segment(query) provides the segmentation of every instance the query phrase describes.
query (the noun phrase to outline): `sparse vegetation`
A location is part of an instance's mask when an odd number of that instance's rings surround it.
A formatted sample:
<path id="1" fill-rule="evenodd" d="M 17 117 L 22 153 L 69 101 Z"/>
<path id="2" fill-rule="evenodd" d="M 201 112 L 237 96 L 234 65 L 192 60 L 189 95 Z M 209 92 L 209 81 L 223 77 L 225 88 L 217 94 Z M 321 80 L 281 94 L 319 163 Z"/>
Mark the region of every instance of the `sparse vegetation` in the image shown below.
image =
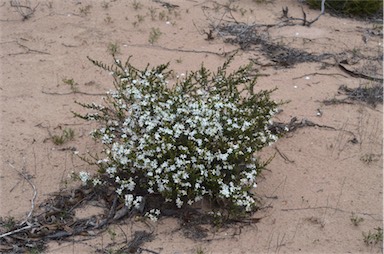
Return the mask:
<path id="1" fill-rule="evenodd" d="M 156 20 L 157 12 L 156 13 L 156 8 L 152 7 L 150 7 L 149 10 L 149 15 L 151 16 L 151 20 L 154 21 Z"/>
<path id="2" fill-rule="evenodd" d="M 151 44 L 153 44 L 158 41 L 162 33 L 161 32 L 159 28 L 151 28 L 151 30 L 149 36 L 148 42 Z"/>
<path id="3" fill-rule="evenodd" d="M 360 159 L 363 162 L 368 165 L 372 163 L 373 162 L 378 161 L 379 159 L 377 155 L 371 153 L 367 153 L 367 154 L 362 155 Z"/>
<path id="4" fill-rule="evenodd" d="M 109 235 L 112 242 L 115 242 L 117 234 L 112 228 L 108 228 L 108 229 L 107 231 Z"/>
<path id="5" fill-rule="evenodd" d="M 351 221 L 354 226 L 359 226 L 361 222 L 365 221 L 364 220 L 363 218 L 356 215 L 357 214 L 352 213 L 351 217 L 350 218 Z"/>
<path id="6" fill-rule="evenodd" d="M 112 18 L 108 15 L 104 20 L 104 21 L 106 24 L 110 24 L 113 23 Z"/>
<path id="7" fill-rule="evenodd" d="M 64 84 L 69 85 L 71 90 L 75 93 L 78 92 L 78 83 L 75 82 L 74 79 L 70 78 L 72 79 L 63 78 L 62 81 Z"/>
<path id="8" fill-rule="evenodd" d="M 202 247 L 198 247 L 196 250 L 196 254 L 205 254 L 204 249 Z"/>
<path id="9" fill-rule="evenodd" d="M 184 61 L 183 60 L 181 57 L 175 60 L 176 62 L 176 63 L 180 64 Z"/>
<path id="10" fill-rule="evenodd" d="M 134 10 L 138 10 L 142 8 L 142 3 L 141 5 L 140 1 L 136 0 L 133 0 L 132 5 L 134 9 Z"/>
<path id="11" fill-rule="evenodd" d="M 161 21 L 168 20 L 169 19 L 165 11 L 161 11 L 159 14 L 159 18 Z"/>
<path id="12" fill-rule="evenodd" d="M 244 16 L 247 12 L 247 10 L 243 8 L 240 8 L 239 10 L 241 14 L 241 16 Z"/>
<path id="13" fill-rule="evenodd" d="M 336 1 L 325 1 L 325 7 L 327 11 L 336 14 L 348 15 L 349 16 L 368 17 L 374 15 L 382 14 L 383 4 L 382 0 L 340 0 Z M 307 0 L 308 5 L 313 8 L 320 9 L 321 0 Z"/>
<path id="14" fill-rule="evenodd" d="M 381 105 L 383 102 L 383 87 L 382 83 L 376 82 L 371 85 L 364 85 L 357 88 L 348 88 L 348 87 L 344 85 L 340 86 L 339 90 L 345 93 L 348 97 L 348 99 L 356 101 L 361 101 L 366 103 L 372 106 L 375 106 L 380 103 Z"/>
<path id="15" fill-rule="evenodd" d="M 79 8 L 80 14 L 85 15 L 83 16 L 87 16 L 89 14 L 92 7 L 92 5 L 87 5 L 83 7 L 81 7 Z"/>
<path id="16" fill-rule="evenodd" d="M 139 14 L 134 17 L 136 17 L 136 21 L 135 21 L 132 23 L 134 27 L 137 27 L 140 23 L 144 22 L 145 18 L 145 16 Z"/>
<path id="17" fill-rule="evenodd" d="M 382 245 L 383 243 L 383 228 L 379 227 L 374 229 L 374 232 L 369 231 L 368 233 L 363 232 L 363 238 L 364 242 L 367 246 Z"/>
<path id="18" fill-rule="evenodd" d="M 9 217 L 4 217 L 6 218 L 0 217 L 0 226 L 5 228 L 7 230 L 11 230 L 14 226 L 15 228 L 16 223 L 15 218 L 11 216 Z"/>
<path id="19" fill-rule="evenodd" d="M 67 128 L 63 130 L 62 134 L 58 135 L 54 135 L 50 138 L 52 138 L 52 142 L 56 145 L 61 145 L 67 142 L 68 141 L 73 140 L 75 135 L 74 130 L 70 128 Z"/>
<path id="20" fill-rule="evenodd" d="M 109 52 L 109 54 L 115 56 L 119 54 L 120 54 L 120 48 L 118 44 L 119 43 L 109 43 L 107 48 L 107 52 Z"/>
<path id="21" fill-rule="evenodd" d="M 108 9 L 109 7 L 109 3 L 105 1 L 104 0 L 101 4 L 102 8 L 104 9 Z"/>

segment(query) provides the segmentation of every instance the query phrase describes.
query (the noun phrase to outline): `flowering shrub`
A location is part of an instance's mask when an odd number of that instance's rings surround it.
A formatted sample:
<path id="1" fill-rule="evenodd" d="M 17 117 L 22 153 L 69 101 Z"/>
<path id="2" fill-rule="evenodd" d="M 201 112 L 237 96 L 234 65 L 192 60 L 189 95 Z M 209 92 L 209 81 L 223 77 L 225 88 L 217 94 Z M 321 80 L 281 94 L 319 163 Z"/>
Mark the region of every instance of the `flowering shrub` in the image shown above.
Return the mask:
<path id="1" fill-rule="evenodd" d="M 227 69 L 231 58 L 213 74 L 203 67 L 199 70 L 191 73 L 171 84 L 167 80 L 170 73 L 167 69 L 168 65 L 161 65 L 151 69 L 147 66 L 144 70 L 138 70 L 129 63 L 129 58 L 124 65 L 115 58 L 114 66 L 110 66 L 91 60 L 96 65 L 113 74 L 115 90 L 108 92 L 104 105 L 78 103 L 91 111 L 85 115 L 74 114 L 84 119 L 100 122 L 100 127 L 90 134 L 104 145 L 103 153 L 106 157 L 96 161 L 99 168 L 98 174 L 92 177 L 87 173 L 81 171 L 80 176 L 83 183 L 106 186 L 112 186 L 128 208 L 142 210 L 149 195 L 159 195 L 167 202 L 173 203 L 179 208 L 207 198 L 229 209 L 250 212 L 255 206 L 255 200 L 249 191 L 256 186 L 256 175 L 268 164 L 259 161 L 254 153 L 277 140 L 277 136 L 273 135 L 268 129 L 278 104 L 269 98 L 272 91 L 253 92 L 256 78 L 249 75 L 250 66 L 242 67 L 227 75 Z M 160 212 L 157 208 L 147 210 L 146 216 L 157 218 Z"/>

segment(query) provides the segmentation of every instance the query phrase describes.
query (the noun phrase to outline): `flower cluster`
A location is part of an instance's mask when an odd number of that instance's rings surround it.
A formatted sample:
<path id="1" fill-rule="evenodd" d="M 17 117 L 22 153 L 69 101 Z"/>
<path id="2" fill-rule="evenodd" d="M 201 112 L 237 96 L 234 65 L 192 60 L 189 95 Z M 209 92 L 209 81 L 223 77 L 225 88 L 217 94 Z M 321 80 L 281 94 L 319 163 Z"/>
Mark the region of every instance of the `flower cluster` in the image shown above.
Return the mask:
<path id="1" fill-rule="evenodd" d="M 142 205 L 146 195 L 159 194 L 167 201 L 172 202 L 179 208 L 205 198 L 217 201 L 221 200 L 230 206 L 243 208 L 250 212 L 256 204 L 249 190 L 256 187 L 256 176 L 265 165 L 255 157 L 255 152 L 277 140 L 277 136 L 273 135 L 268 129 L 278 104 L 269 98 L 271 91 L 264 91 L 254 94 L 253 89 L 256 79 L 249 77 L 248 66 L 227 75 L 226 70 L 229 61 L 212 76 L 203 66 L 198 72 L 193 72 L 172 86 L 167 81 L 166 65 L 140 71 L 129 64 L 122 65 L 117 59 L 115 64 L 118 68 L 112 69 L 94 61 L 95 64 L 114 73 L 116 90 L 108 92 L 105 106 L 93 104 L 80 104 L 85 107 L 97 111 L 81 117 L 87 120 L 96 120 L 103 125 L 91 133 L 94 138 L 100 140 L 104 145 L 105 158 L 98 161 L 100 168 L 100 174 L 106 175 L 108 180 L 102 183 L 116 185 L 116 193 L 125 200 L 125 205 L 132 209 L 139 209 Z M 157 218 L 158 210 L 148 212 L 146 217 Z M 86 181 L 90 178 L 88 174 L 82 172 L 81 179 Z"/>

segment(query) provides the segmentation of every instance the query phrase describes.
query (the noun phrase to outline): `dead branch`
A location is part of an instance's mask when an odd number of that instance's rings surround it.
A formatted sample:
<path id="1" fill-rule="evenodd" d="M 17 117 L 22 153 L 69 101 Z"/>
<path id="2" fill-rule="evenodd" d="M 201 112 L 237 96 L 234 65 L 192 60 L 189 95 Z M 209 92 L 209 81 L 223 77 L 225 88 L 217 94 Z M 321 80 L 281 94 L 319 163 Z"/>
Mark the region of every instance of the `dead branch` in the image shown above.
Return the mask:
<path id="1" fill-rule="evenodd" d="M 374 107 L 379 103 L 383 103 L 383 88 L 382 83 L 378 83 L 371 87 L 360 87 L 353 89 L 343 85 L 339 87 L 339 91 L 347 95 L 347 98 L 346 98 L 342 100 L 338 100 L 334 99 L 329 101 L 323 101 L 326 102 L 332 102 L 329 104 L 336 104 L 337 102 L 344 103 L 345 103 L 345 100 L 348 100 L 364 102 Z"/>
<path id="2" fill-rule="evenodd" d="M 374 81 L 378 81 L 383 82 L 383 78 L 376 77 L 372 77 L 361 73 L 359 73 L 349 70 L 344 66 L 340 63 L 338 63 L 338 67 L 344 72 L 348 74 L 353 77 L 366 79 L 369 80 Z"/>
<path id="3" fill-rule="evenodd" d="M 303 21 L 303 26 L 310 26 L 315 22 L 324 14 L 325 10 L 325 0 L 322 0 L 321 7 L 321 11 L 320 13 L 316 18 L 311 21 L 309 21 L 307 20 L 307 16 L 302 6 L 301 7 L 303 15 L 303 18 L 300 18 L 288 17 L 288 7 L 282 9 L 283 14 L 282 17 L 283 19 L 284 17 L 285 21 L 290 21 L 294 20 Z"/>
<path id="4" fill-rule="evenodd" d="M 287 212 L 294 211 L 311 210 L 326 209 L 333 210 L 338 212 L 347 213 L 351 214 L 352 212 L 353 211 L 349 211 L 338 208 L 333 207 L 329 206 L 318 206 L 314 207 L 310 207 L 294 208 L 284 208 L 280 210 L 283 211 Z M 382 221 L 382 219 L 378 219 L 374 217 L 376 214 L 362 212 L 360 213 L 356 213 L 354 214 L 359 214 L 369 216 L 373 219 L 377 221 Z"/>
<path id="5" fill-rule="evenodd" d="M 283 153 L 276 147 L 275 148 L 275 149 L 278 153 L 285 161 L 286 162 L 293 163 L 296 161 L 291 160 Z"/>
<path id="6" fill-rule="evenodd" d="M 35 207 L 35 202 L 37 195 L 37 190 L 35 186 L 31 180 L 29 179 L 32 178 L 23 171 L 25 170 L 21 171 L 20 171 L 14 167 L 11 163 L 8 163 L 13 169 L 29 183 L 32 188 L 34 193 L 33 192 L 33 197 L 31 201 L 31 208 L 25 220 L 20 223 L 20 225 L 22 225 L 28 221 L 32 215 L 33 211 Z"/>
<path id="7" fill-rule="evenodd" d="M 168 9 L 169 10 L 171 10 L 179 7 L 179 5 L 171 4 L 167 2 L 159 0 L 152 0 L 153 2 L 158 3 L 162 6 Z"/>
<path id="8" fill-rule="evenodd" d="M 321 7 L 321 13 L 313 20 L 309 22 L 308 21 L 306 25 L 309 26 L 318 20 L 320 17 L 321 16 L 324 14 L 325 10 L 325 0 L 322 0 Z"/>
<path id="9" fill-rule="evenodd" d="M 300 128 L 309 127 L 315 127 L 322 128 L 330 130 L 341 131 L 345 132 L 349 134 L 353 137 L 350 141 L 354 143 L 358 142 L 356 138 L 356 136 L 352 131 L 348 131 L 343 129 L 341 129 L 326 125 L 322 125 L 318 124 L 306 119 L 305 118 L 300 121 L 298 121 L 297 117 L 293 117 L 290 121 L 289 123 L 274 122 L 273 124 L 268 127 L 271 132 L 275 134 L 277 134 L 293 132 Z"/>
<path id="10" fill-rule="evenodd" d="M 348 77 L 342 74 L 336 73 L 321 73 L 316 72 L 307 74 L 297 77 L 293 78 L 293 80 L 304 78 L 304 77 L 312 75 L 311 76 L 321 75 L 326 76 L 341 76 L 345 78 L 349 78 Z"/>
<path id="11" fill-rule="evenodd" d="M 41 91 L 44 94 L 50 95 L 54 95 L 63 96 L 73 94 L 79 94 L 91 96 L 104 96 L 107 94 L 103 93 L 90 93 L 78 91 L 75 91 L 64 93 L 51 92 Z"/>
<path id="12" fill-rule="evenodd" d="M 16 41 L 16 44 L 24 49 L 26 49 L 26 52 L 14 53 L 12 53 L 8 54 L 8 56 L 24 54 L 35 53 L 42 54 L 46 54 L 51 55 L 49 54 L 51 53 L 42 51 L 31 49 L 28 47 Z"/>
<path id="13" fill-rule="evenodd" d="M 14 234 L 21 232 L 25 230 L 30 229 L 36 226 L 32 224 L 30 224 L 28 225 L 23 227 L 12 231 L 10 231 L 1 235 L 0 234 L 0 239 Z"/>
<path id="14" fill-rule="evenodd" d="M 223 57 L 225 57 L 237 51 L 238 50 L 234 50 L 227 52 L 222 52 L 222 53 L 204 50 L 199 50 L 185 49 L 181 49 L 169 48 L 157 45 L 138 44 L 126 44 L 129 46 L 133 47 L 152 48 L 157 48 L 163 50 L 177 52 L 189 53 L 206 54 L 210 54 L 217 55 Z"/>

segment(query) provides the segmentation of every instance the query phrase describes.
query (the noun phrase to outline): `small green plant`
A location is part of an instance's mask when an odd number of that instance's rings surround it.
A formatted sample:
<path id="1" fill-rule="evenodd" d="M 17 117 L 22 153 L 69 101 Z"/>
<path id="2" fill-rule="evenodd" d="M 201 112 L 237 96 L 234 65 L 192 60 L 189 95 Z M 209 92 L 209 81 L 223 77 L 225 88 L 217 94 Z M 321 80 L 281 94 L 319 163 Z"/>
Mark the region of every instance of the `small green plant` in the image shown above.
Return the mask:
<path id="1" fill-rule="evenodd" d="M 151 28 L 151 30 L 149 36 L 148 42 L 151 44 L 153 44 L 158 41 L 162 33 L 161 32 L 159 28 Z"/>
<path id="2" fill-rule="evenodd" d="M 145 20 L 145 17 L 142 15 L 139 14 L 135 16 L 137 20 L 132 23 L 134 26 L 135 27 L 136 27 Z"/>
<path id="3" fill-rule="evenodd" d="M 39 246 L 34 246 L 34 247 L 27 249 L 29 250 L 25 253 L 30 254 L 40 254 L 44 253 L 44 248 L 42 248 Z"/>
<path id="4" fill-rule="evenodd" d="M 110 24 L 113 23 L 112 18 L 108 15 L 104 20 L 104 21 L 106 24 Z"/>
<path id="5" fill-rule="evenodd" d="M 219 12 L 222 7 L 219 3 L 213 2 L 213 9 L 217 14 Z"/>
<path id="6" fill-rule="evenodd" d="M 149 13 L 151 17 L 151 20 L 154 21 L 156 20 L 156 14 L 157 16 L 156 9 L 157 8 L 151 7 L 149 9 Z"/>
<path id="7" fill-rule="evenodd" d="M 113 229 L 109 228 L 108 227 L 108 231 L 107 231 L 109 235 L 112 242 L 114 242 L 116 239 L 117 234 Z"/>
<path id="8" fill-rule="evenodd" d="M 241 16 L 244 16 L 246 14 L 247 10 L 243 8 L 240 8 L 239 10 L 241 14 Z"/>
<path id="9" fill-rule="evenodd" d="M 137 16 L 136 14 L 137 21 L 140 23 L 144 21 L 145 19 L 146 18 L 142 15 L 138 14 Z"/>
<path id="10" fill-rule="evenodd" d="M 205 254 L 205 253 L 202 247 L 198 247 L 196 250 L 196 254 Z"/>
<path id="11" fill-rule="evenodd" d="M 48 1 L 46 4 L 46 6 L 50 9 L 54 8 L 53 7 L 53 2 L 52 1 Z"/>
<path id="12" fill-rule="evenodd" d="M 64 84 L 69 85 L 71 90 L 75 93 L 78 92 L 78 83 L 73 80 L 75 79 L 71 79 L 63 78 L 62 81 Z"/>
<path id="13" fill-rule="evenodd" d="M 377 232 L 372 233 L 370 230 L 368 233 L 363 232 L 363 238 L 364 242 L 367 246 L 372 245 L 382 244 L 383 242 L 383 229 L 380 227 L 373 229 Z"/>
<path id="14" fill-rule="evenodd" d="M 351 221 L 354 226 L 359 226 L 362 221 L 363 223 L 364 219 L 361 217 L 359 217 L 353 213 L 352 214 L 350 218 Z"/>
<path id="15" fill-rule="evenodd" d="M 142 8 L 142 3 L 141 5 L 140 1 L 134 0 L 132 3 L 132 5 L 134 9 L 134 10 L 138 10 Z"/>
<path id="16" fill-rule="evenodd" d="M 159 14 L 159 18 L 161 21 L 168 20 L 169 19 L 165 11 L 161 11 Z"/>
<path id="17" fill-rule="evenodd" d="M 87 5 L 83 7 L 80 7 L 79 9 L 80 13 L 85 16 L 87 16 L 89 14 L 92 7 L 91 5 Z"/>
<path id="18" fill-rule="evenodd" d="M 366 164 L 369 165 L 373 162 L 380 160 L 375 156 L 377 155 L 370 153 L 366 154 L 365 154 L 360 157 L 360 160 Z"/>
<path id="19" fill-rule="evenodd" d="M 11 217 L 4 217 L 6 218 L 0 217 L 0 226 L 4 227 L 6 230 L 7 231 L 12 230 L 16 225 L 16 223 L 15 218 L 10 216 Z"/>
<path id="20" fill-rule="evenodd" d="M 101 4 L 102 8 L 104 9 L 108 9 L 109 7 L 109 3 L 105 1 L 104 0 Z"/>
<path id="21" fill-rule="evenodd" d="M 251 76 L 251 65 L 240 67 L 232 72 L 226 71 L 233 57 L 230 57 L 214 74 L 203 66 L 197 71 L 191 72 L 182 79 L 178 79 L 170 86 L 168 64 L 140 70 L 130 64 L 129 59 L 124 63 L 114 57 L 114 66 L 108 66 L 100 62 L 91 60 L 97 66 L 109 72 L 113 72 L 115 90 L 109 92 L 104 105 L 77 103 L 92 112 L 82 115 L 74 112 L 75 116 L 90 121 L 97 121 L 101 126 L 92 132 L 92 137 L 103 145 L 103 154 L 106 158 L 95 161 L 100 170 L 93 176 L 87 172 L 80 172 L 79 176 L 82 182 L 91 186 L 100 186 L 104 189 L 113 188 L 128 209 L 149 212 L 148 216 L 155 216 L 161 212 L 163 202 L 178 208 L 189 206 L 203 199 L 209 200 L 213 206 L 212 210 L 220 209 L 226 211 L 224 219 L 245 216 L 255 210 L 257 203 L 251 191 L 256 185 L 256 177 L 272 159 L 264 161 L 254 155 L 260 150 L 276 141 L 278 137 L 268 128 L 279 104 L 269 98 L 274 90 L 255 92 L 256 78 Z M 146 197 L 155 196 L 161 200 L 155 207 L 147 207 Z"/>
<path id="22" fill-rule="evenodd" d="M 119 43 L 109 43 L 107 49 L 107 50 L 112 56 L 116 56 L 116 55 L 120 54 L 120 48 L 118 44 Z"/>
<path id="23" fill-rule="evenodd" d="M 175 10 L 173 10 L 173 14 L 175 18 L 180 18 L 181 16 L 180 12 Z"/>
<path id="24" fill-rule="evenodd" d="M 65 128 L 67 129 L 64 129 L 61 135 L 54 135 L 52 136 L 52 140 L 55 145 L 61 145 L 68 141 L 73 140 L 75 135 L 74 130 L 70 128 Z"/>
<path id="25" fill-rule="evenodd" d="M 181 64 L 183 61 L 181 57 L 177 59 L 176 58 L 176 63 Z"/>

